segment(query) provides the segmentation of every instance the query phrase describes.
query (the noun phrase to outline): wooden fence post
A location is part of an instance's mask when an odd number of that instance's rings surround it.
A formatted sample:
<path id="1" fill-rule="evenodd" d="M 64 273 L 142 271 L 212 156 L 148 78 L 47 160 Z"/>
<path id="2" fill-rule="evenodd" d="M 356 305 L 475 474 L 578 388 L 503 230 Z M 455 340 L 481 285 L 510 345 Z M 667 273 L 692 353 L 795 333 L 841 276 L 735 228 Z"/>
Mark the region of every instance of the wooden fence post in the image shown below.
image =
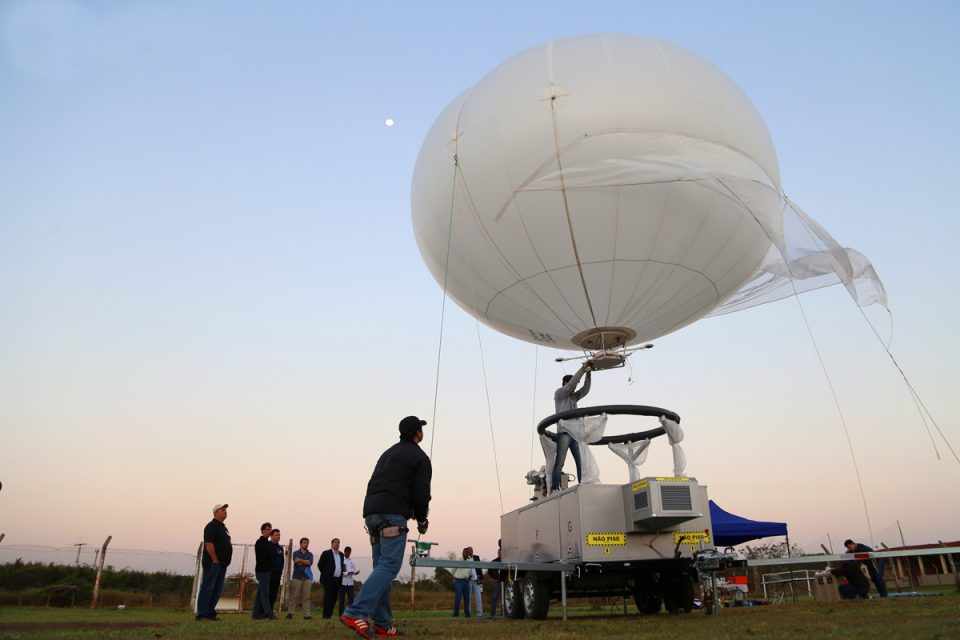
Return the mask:
<path id="1" fill-rule="evenodd" d="M 280 592 L 277 600 L 279 603 L 279 611 L 278 616 L 282 614 L 288 595 L 288 586 L 292 569 L 292 560 L 293 540 L 291 537 L 284 552 L 284 567 L 282 571 L 281 578 Z"/>
<path id="2" fill-rule="evenodd" d="M 91 609 L 96 608 L 98 602 L 102 572 L 108 545 L 112 539 L 112 535 L 109 535 L 106 539 L 101 548 L 97 563 L 97 571 L 93 591 L 91 605 Z"/>
<path id="3" fill-rule="evenodd" d="M 239 587 L 238 602 L 238 612 L 243 612 L 245 607 L 245 600 L 246 584 L 248 581 L 247 574 L 245 573 L 245 569 L 248 547 L 249 546 L 245 544 L 240 545 L 242 550 L 240 576 L 238 580 Z"/>
<path id="4" fill-rule="evenodd" d="M 191 602 L 190 607 L 195 615 L 197 612 L 197 604 L 198 592 L 200 581 L 200 576 L 202 565 L 202 555 L 204 551 L 204 543 L 200 542 L 196 556 L 196 563 L 194 576 L 191 589 Z"/>
<path id="5" fill-rule="evenodd" d="M 411 562 L 410 598 L 411 609 L 415 611 L 415 594 L 416 572 L 416 564 Z M 416 542 L 413 542 L 411 550 L 412 557 L 416 557 L 417 551 L 417 546 Z"/>

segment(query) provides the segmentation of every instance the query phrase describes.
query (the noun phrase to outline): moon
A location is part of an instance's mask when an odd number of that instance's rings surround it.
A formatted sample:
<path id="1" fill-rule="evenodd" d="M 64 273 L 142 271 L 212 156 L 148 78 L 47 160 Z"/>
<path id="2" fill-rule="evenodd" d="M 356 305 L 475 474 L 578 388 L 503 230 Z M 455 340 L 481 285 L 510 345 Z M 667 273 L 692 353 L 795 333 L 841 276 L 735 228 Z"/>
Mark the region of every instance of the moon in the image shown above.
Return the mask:
<path id="1" fill-rule="evenodd" d="M 384 122 L 385 126 L 388 127 L 393 127 L 395 124 L 395 120 L 392 118 L 387 118 Z"/>

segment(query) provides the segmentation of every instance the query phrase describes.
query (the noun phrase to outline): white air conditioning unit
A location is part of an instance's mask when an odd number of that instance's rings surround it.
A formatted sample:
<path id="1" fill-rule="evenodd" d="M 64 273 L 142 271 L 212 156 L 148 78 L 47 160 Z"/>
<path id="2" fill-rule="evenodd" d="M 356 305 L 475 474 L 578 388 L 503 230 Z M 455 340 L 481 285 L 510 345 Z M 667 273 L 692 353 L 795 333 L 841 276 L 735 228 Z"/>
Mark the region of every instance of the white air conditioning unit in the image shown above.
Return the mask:
<path id="1" fill-rule="evenodd" d="M 627 531 L 644 532 L 663 530 L 693 519 L 703 516 L 703 507 L 698 499 L 701 493 L 699 486 L 694 478 L 666 477 L 649 477 L 624 485 L 623 490 Z"/>

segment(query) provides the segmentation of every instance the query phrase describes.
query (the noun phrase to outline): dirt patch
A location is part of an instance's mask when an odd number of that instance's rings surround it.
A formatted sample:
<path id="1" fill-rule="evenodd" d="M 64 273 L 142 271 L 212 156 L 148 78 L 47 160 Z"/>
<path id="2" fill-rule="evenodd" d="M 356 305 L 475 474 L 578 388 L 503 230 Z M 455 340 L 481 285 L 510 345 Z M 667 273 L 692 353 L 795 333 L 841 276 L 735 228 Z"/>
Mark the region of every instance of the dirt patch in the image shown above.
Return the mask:
<path id="1" fill-rule="evenodd" d="M 129 629 L 149 627 L 163 627 L 170 626 L 175 623 L 163 622 L 147 622 L 124 621 L 120 622 L 36 622 L 0 623 L 0 632 L 21 631 L 82 630 L 106 630 Z"/>

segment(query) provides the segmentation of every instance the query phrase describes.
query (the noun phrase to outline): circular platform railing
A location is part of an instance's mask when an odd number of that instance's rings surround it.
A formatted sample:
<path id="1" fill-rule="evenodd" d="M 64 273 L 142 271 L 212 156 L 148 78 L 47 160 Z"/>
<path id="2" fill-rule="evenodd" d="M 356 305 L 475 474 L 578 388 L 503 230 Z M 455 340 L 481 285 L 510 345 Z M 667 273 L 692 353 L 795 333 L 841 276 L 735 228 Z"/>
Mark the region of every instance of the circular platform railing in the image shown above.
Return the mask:
<path id="1" fill-rule="evenodd" d="M 672 411 L 657 407 L 641 405 L 600 405 L 579 408 L 551 415 L 542 420 L 537 426 L 537 433 L 553 440 L 557 439 L 557 434 L 546 429 L 562 420 L 573 419 L 604 414 L 611 415 L 630 415 L 652 417 L 658 418 L 662 416 L 679 424 L 680 420 L 679 415 Z M 621 443 L 635 442 L 646 439 L 650 439 L 666 434 L 664 428 L 660 427 L 649 430 L 613 436 L 605 436 L 594 442 L 588 443 L 593 446 Z"/>

